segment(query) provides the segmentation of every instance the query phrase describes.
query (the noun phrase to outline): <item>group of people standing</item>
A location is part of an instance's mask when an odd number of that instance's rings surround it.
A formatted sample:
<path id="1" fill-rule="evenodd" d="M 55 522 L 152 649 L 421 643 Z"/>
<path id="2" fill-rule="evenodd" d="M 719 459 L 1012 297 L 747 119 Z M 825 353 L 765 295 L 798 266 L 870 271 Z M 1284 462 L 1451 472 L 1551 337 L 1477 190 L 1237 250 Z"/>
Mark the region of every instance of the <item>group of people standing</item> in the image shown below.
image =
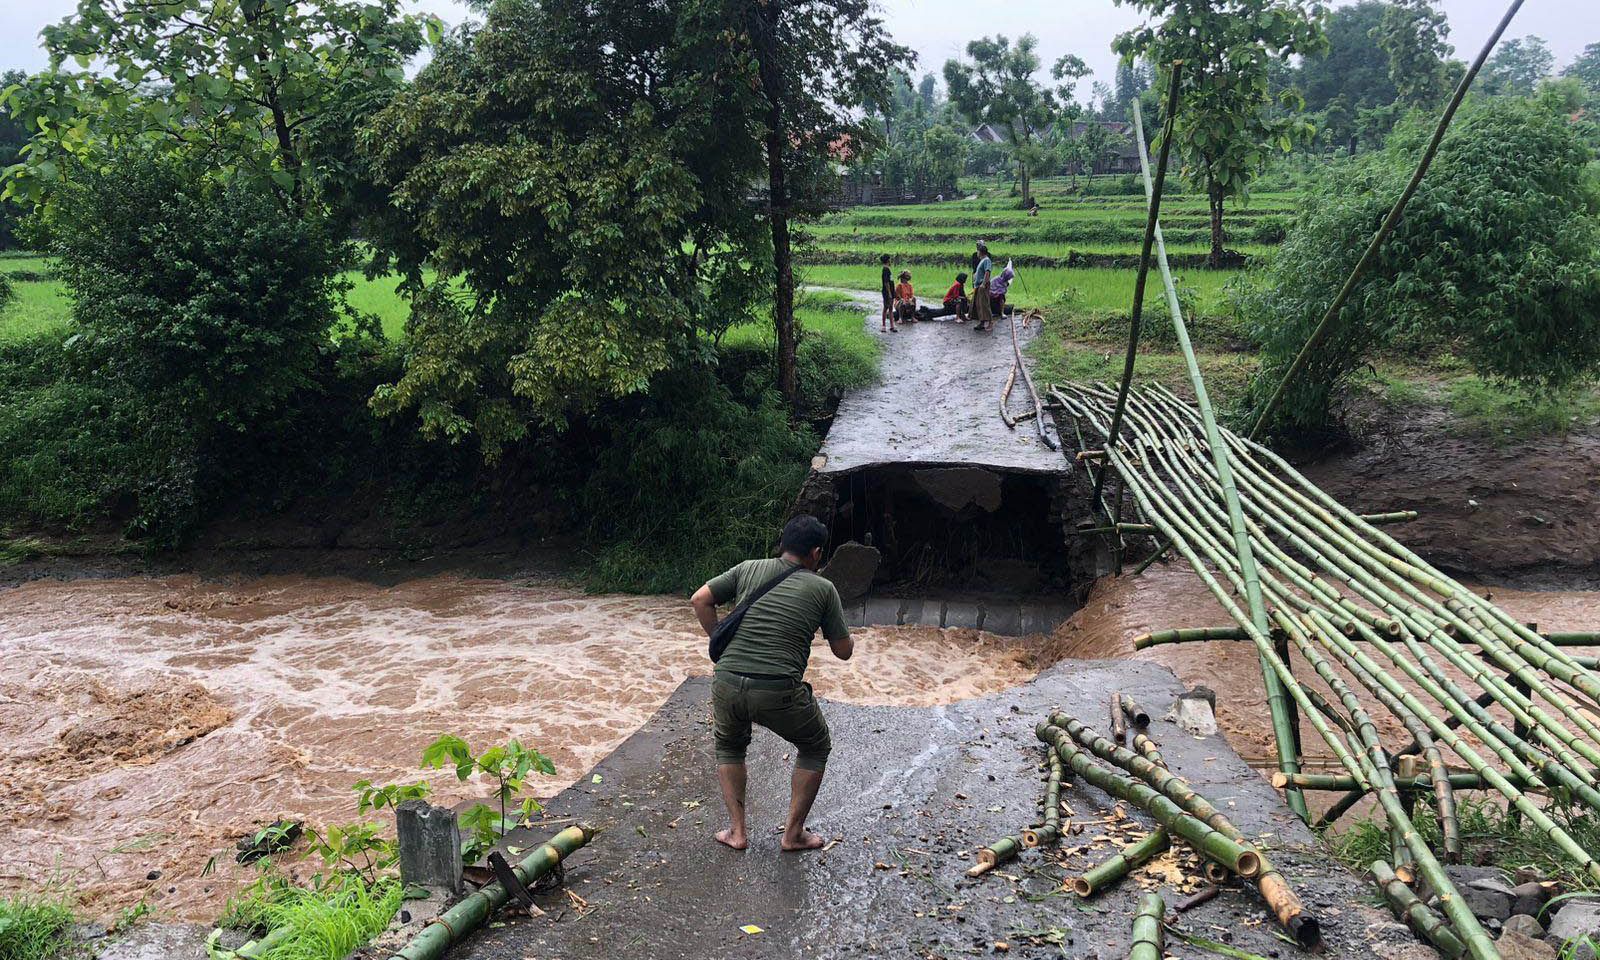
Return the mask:
<path id="1" fill-rule="evenodd" d="M 1006 294 L 1016 273 L 1010 263 L 998 274 L 994 273 L 992 260 L 985 242 L 977 241 L 972 258 L 972 294 L 969 299 L 966 289 L 968 273 L 959 271 L 944 296 L 940 308 L 918 308 L 910 270 L 901 270 L 896 284 L 888 253 L 881 256 L 883 309 L 880 324 L 880 332 L 898 332 L 899 323 L 934 319 L 954 315 L 956 324 L 974 320 L 974 331 L 992 330 L 994 317 L 1006 315 Z"/>

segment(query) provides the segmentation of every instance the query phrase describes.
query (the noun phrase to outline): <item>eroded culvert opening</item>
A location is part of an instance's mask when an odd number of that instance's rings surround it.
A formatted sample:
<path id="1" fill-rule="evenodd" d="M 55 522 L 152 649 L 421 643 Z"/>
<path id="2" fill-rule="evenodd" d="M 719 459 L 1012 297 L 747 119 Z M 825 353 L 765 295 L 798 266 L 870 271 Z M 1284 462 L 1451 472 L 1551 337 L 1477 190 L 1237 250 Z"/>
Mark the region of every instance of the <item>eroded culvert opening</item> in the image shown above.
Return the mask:
<path id="1" fill-rule="evenodd" d="M 1068 478 L 1060 474 L 1012 471 L 970 466 L 923 466 L 894 464 L 812 476 L 798 506 L 830 523 L 831 533 L 827 573 L 839 587 L 852 625 L 917 625 L 975 628 L 1006 636 L 1046 635 L 1078 608 L 1097 571 L 1096 558 L 1074 548 L 1074 498 Z"/>

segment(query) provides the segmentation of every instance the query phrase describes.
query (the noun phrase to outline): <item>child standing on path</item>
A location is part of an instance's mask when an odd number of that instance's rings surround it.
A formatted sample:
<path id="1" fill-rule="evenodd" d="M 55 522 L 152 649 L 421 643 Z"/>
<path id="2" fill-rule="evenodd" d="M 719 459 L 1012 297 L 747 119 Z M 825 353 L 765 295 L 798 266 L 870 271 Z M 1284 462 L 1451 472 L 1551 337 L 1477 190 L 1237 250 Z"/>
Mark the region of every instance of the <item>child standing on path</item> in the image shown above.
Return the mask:
<path id="1" fill-rule="evenodd" d="M 882 312 L 880 323 L 880 332 L 897 332 L 896 318 L 894 316 L 894 291 L 893 277 L 890 266 L 890 257 L 887 253 L 881 256 L 882 270 L 881 274 Z"/>

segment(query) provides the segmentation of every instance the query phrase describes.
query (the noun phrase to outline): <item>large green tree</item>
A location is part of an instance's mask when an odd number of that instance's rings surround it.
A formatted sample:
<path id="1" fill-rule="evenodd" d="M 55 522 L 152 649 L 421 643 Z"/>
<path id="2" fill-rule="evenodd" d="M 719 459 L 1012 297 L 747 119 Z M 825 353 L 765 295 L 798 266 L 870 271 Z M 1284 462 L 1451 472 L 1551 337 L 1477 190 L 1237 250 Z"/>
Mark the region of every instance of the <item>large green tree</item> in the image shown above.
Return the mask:
<path id="1" fill-rule="evenodd" d="M 1540 83 L 1552 74 L 1555 61 L 1546 41 L 1539 37 L 1533 35 L 1503 41 L 1485 64 L 1483 71 L 1483 85 L 1486 92 L 1498 94 L 1531 95 Z"/>
<path id="2" fill-rule="evenodd" d="M 1389 75 L 1398 101 L 1411 106 L 1432 106 L 1450 92 L 1457 70 L 1448 59 L 1453 49 L 1447 41 L 1449 26 L 1444 13 L 1436 8 L 1434 0 L 1393 0 L 1386 5 L 1374 35 L 1377 44 L 1387 57 Z"/>
<path id="3" fill-rule="evenodd" d="M 1023 206 L 1031 200 L 1032 175 L 1047 156 L 1040 136 L 1062 117 L 1064 105 L 1071 104 L 1075 83 L 1089 72 L 1085 63 L 1075 55 L 1061 56 L 1050 70 L 1058 85 L 1051 89 L 1035 78 L 1042 65 L 1037 52 L 1037 38 L 1026 33 L 1014 43 L 1002 35 L 969 41 L 966 50 L 968 61 L 947 60 L 943 70 L 951 101 L 972 124 L 989 124 L 1005 133 L 1017 171 Z"/>
<path id="4" fill-rule="evenodd" d="M 1600 94 L 1600 42 L 1595 42 L 1587 45 L 1584 49 L 1562 72 L 1563 76 L 1577 79 L 1592 93 Z"/>
<path id="5" fill-rule="evenodd" d="M 1389 69 L 1389 58 L 1381 46 L 1380 27 L 1392 5 L 1382 0 L 1361 0 L 1354 4 L 1336 8 L 1329 13 L 1326 26 L 1327 48 L 1323 54 L 1304 57 L 1298 78 L 1308 111 L 1323 111 L 1336 99 L 1343 98 L 1348 109 L 1390 104 L 1396 97 L 1395 85 Z"/>
<path id="6" fill-rule="evenodd" d="M 1273 152 L 1287 152 L 1296 142 L 1310 138 L 1315 130 L 1301 115 L 1272 109 L 1276 102 L 1296 99 L 1291 89 L 1274 99 L 1271 89 L 1272 65 L 1286 63 L 1292 55 L 1315 56 L 1325 48 L 1321 6 L 1294 0 L 1118 0 L 1161 20 L 1118 36 L 1113 48 L 1124 57 L 1145 56 L 1165 75 L 1173 62 L 1182 61 L 1181 105 L 1173 133 L 1182 157 L 1184 177 L 1207 194 L 1211 227 L 1210 264 L 1219 266 L 1225 257 L 1224 206 L 1228 199 L 1247 196 L 1250 181 L 1260 172 Z"/>
<path id="7" fill-rule="evenodd" d="M 21 120 L 11 116 L 8 111 L 0 108 L 0 173 L 21 161 L 21 149 L 29 138 L 29 131 Z M 18 208 L 12 203 L 0 198 L 0 250 L 15 246 Z M 20 85 L 28 78 L 24 72 L 12 70 L 0 74 L 0 92 Z"/>
<path id="8" fill-rule="evenodd" d="M 496 0 L 483 6 L 484 20 L 447 35 L 416 79 L 360 131 L 360 148 L 378 182 L 391 192 L 387 222 L 371 239 L 403 274 L 412 303 L 405 368 L 397 381 L 378 390 L 373 407 L 382 414 L 416 413 L 425 436 L 476 441 L 491 460 L 536 423 L 556 426 L 606 400 L 645 390 L 654 375 L 703 349 L 700 331 L 753 316 L 755 265 L 767 256 L 749 186 L 761 167 L 758 84 L 749 56 L 727 41 L 725 11 L 683 1 L 642 8 L 567 0 Z"/>
<path id="9" fill-rule="evenodd" d="M 9 105 L 34 134 L 23 164 L 9 171 L 5 196 L 48 204 L 52 189 L 77 169 L 101 169 L 130 150 L 150 152 L 185 168 L 194 178 L 225 181 L 241 177 L 259 181 L 296 209 L 335 208 L 352 192 L 354 127 L 402 86 L 404 63 L 420 48 L 427 19 L 400 14 L 400 0 L 162 0 L 80 0 L 76 13 L 43 31 L 52 67 L 10 90 Z"/>
<path id="10" fill-rule="evenodd" d="M 840 143 L 864 143 L 871 130 L 858 116 L 868 102 L 883 102 L 895 73 L 912 62 L 910 51 L 892 42 L 871 0 L 743 0 L 735 51 L 748 54 L 754 61 L 761 101 L 759 117 L 766 164 L 767 201 L 766 214 L 772 247 L 773 303 L 779 389 L 792 408 L 798 409 L 800 397 L 797 376 L 798 331 L 795 322 L 792 221 L 797 217 L 817 216 L 834 187 L 832 169 Z"/>
<path id="11" fill-rule="evenodd" d="M 1556 98 L 1489 98 L 1459 115 L 1402 220 L 1352 294 L 1331 334 L 1287 391 L 1274 429 L 1312 432 L 1331 425 L 1335 402 L 1350 375 L 1383 347 L 1445 345 L 1483 374 L 1534 387 L 1559 386 L 1600 370 L 1600 269 L 1593 252 L 1600 244 L 1600 200 L 1586 172 L 1592 153 Z M 1429 130 L 1417 122 L 1397 128 L 1386 148 L 1330 170 L 1311 193 L 1320 199 L 1301 210 L 1285 241 L 1264 266 L 1252 269 L 1237 298 L 1241 314 L 1262 343 L 1263 364 L 1250 393 L 1259 403 L 1272 391 L 1351 272 L 1377 225 L 1413 170 Z"/>

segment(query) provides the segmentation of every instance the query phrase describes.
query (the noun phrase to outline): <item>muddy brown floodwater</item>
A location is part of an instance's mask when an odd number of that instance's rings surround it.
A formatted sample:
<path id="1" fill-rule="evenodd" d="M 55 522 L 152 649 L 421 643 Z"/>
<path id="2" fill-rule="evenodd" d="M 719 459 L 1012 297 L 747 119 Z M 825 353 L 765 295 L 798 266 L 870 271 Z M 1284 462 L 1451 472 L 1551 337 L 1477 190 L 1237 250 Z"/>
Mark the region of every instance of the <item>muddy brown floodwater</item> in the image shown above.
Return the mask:
<path id="1" fill-rule="evenodd" d="M 145 898 L 165 917 L 213 921 L 224 899 L 252 874 L 231 861 L 235 840 L 281 817 L 322 825 L 356 820 L 352 783 L 415 781 L 421 749 L 441 733 L 456 733 L 478 747 L 516 737 L 552 756 L 559 774 L 539 782 L 538 793 L 549 796 L 574 781 L 647 720 L 685 677 L 708 672 L 703 640 L 685 602 L 674 597 L 590 596 L 560 582 L 474 579 L 443 575 L 383 586 L 336 578 L 274 577 L 211 581 L 188 576 L 33 582 L 0 593 L 0 890 L 36 887 L 51 879 L 76 886 L 91 910 L 105 915 Z M 1199 580 L 1175 564 L 1135 578 L 1105 579 L 1095 586 L 1084 609 L 1049 637 L 1009 640 L 965 629 L 861 628 L 853 661 L 814 657 L 811 678 L 823 697 L 869 705 L 932 705 L 988 694 L 1025 682 L 1056 659 L 1132 657 L 1131 638 L 1147 630 L 1226 623 Z M 1156 647 L 1137 656 L 1165 664 L 1188 683 L 1206 683 L 1219 693 L 1219 721 L 1238 752 L 1264 768 L 1273 753 L 1258 664 L 1245 643 Z M 1517 615 L 1556 630 L 1594 627 L 1600 592 L 1528 593 L 1495 590 L 1495 598 Z M 436 770 L 428 774 L 445 802 L 485 795 L 481 785 L 460 785 Z M 1308 728 L 1305 741 L 1314 766 L 1318 741 Z"/>
<path id="2" fill-rule="evenodd" d="M 219 583 L 184 577 L 32 582 L 0 593 L 0 889 L 35 887 L 50 878 L 74 885 L 102 915 L 145 898 L 164 916 L 209 921 L 250 871 L 231 862 L 236 839 L 282 816 L 320 824 L 355 821 L 355 781 L 410 782 L 424 777 L 417 764 L 423 747 L 443 732 L 456 733 L 478 748 L 515 736 L 551 755 L 559 774 L 538 784 L 539 795 L 551 795 L 572 782 L 645 722 L 686 676 L 709 672 L 703 638 L 684 600 L 671 597 L 589 596 L 562 584 L 438 576 L 385 587 L 340 579 L 271 578 Z M 816 656 L 810 676 L 822 696 L 863 704 L 929 705 L 987 694 L 1032 678 L 1038 646 L 960 630 L 914 627 L 860 629 L 856 657 L 846 664 Z M 446 801 L 485 794 L 434 770 L 430 778 Z M 214 854 L 215 872 L 201 876 Z"/>

